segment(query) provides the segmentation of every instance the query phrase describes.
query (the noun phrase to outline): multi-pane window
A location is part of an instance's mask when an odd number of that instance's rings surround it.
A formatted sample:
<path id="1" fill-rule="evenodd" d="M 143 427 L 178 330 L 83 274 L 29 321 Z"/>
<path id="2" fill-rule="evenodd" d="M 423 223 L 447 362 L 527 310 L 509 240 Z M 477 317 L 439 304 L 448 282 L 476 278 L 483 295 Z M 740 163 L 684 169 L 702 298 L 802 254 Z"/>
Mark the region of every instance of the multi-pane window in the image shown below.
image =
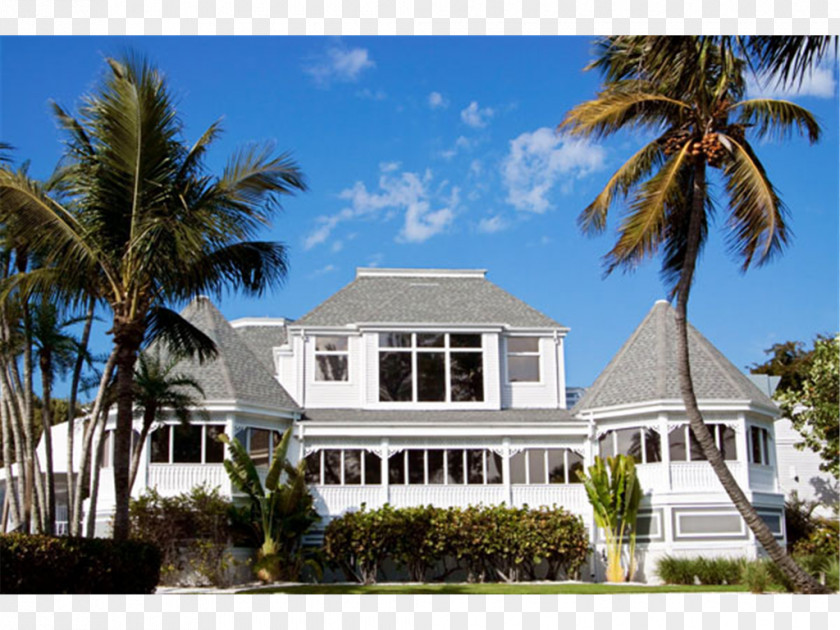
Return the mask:
<path id="1" fill-rule="evenodd" d="M 670 459 L 672 462 L 681 461 L 705 461 L 706 459 L 699 442 L 688 424 L 673 428 L 668 435 Z M 731 427 L 721 424 L 707 424 L 709 429 L 713 436 L 717 447 L 721 452 L 724 460 L 737 460 L 735 431 Z"/>
<path id="2" fill-rule="evenodd" d="M 487 449 L 409 449 L 392 455 L 388 459 L 389 485 L 435 485 L 439 484 L 466 485 L 502 484 L 502 460 L 500 455 Z"/>
<path id="3" fill-rule="evenodd" d="M 581 483 L 576 472 L 583 469 L 583 456 L 569 449 L 527 449 L 514 454 L 510 459 L 510 475 L 512 484 L 554 484 Z"/>
<path id="4" fill-rule="evenodd" d="M 106 430 L 103 434 L 99 452 L 100 464 L 100 468 L 108 468 L 113 466 L 114 432 L 114 430 Z M 132 430 L 131 434 L 130 443 L 131 452 L 133 453 L 139 439 L 140 435 L 138 431 Z"/>
<path id="5" fill-rule="evenodd" d="M 380 333 L 379 338 L 379 402 L 479 402 L 484 400 L 482 339 L 480 334 L 432 333 Z"/>
<path id="6" fill-rule="evenodd" d="M 151 463 L 221 463 L 224 458 L 224 446 L 215 438 L 224 432 L 224 425 L 215 425 L 193 424 L 187 425 L 177 424 L 164 426 L 151 434 L 151 443 L 150 459 Z"/>
<path id="7" fill-rule="evenodd" d="M 344 336 L 316 336 L 315 341 L 315 381 L 348 381 L 348 338 Z"/>
<path id="8" fill-rule="evenodd" d="M 770 437 L 767 429 L 754 426 L 750 426 L 750 461 L 757 464 L 770 465 Z"/>
<path id="9" fill-rule="evenodd" d="M 538 337 L 508 337 L 507 342 L 507 366 L 509 382 L 540 382 L 540 354 Z"/>
<path id="10" fill-rule="evenodd" d="M 320 485 L 377 485 L 381 483 L 381 458 L 376 454 L 360 449 L 324 449 L 310 454 L 305 458 L 306 464 L 306 483 Z"/>
<path id="11" fill-rule="evenodd" d="M 620 429 L 607 431 L 599 440 L 599 454 L 601 458 L 613 457 L 617 454 L 628 455 L 632 456 L 636 462 L 642 464 L 658 462 L 662 461 L 661 452 L 661 442 L 659 433 L 652 428 L 634 427 L 635 428 Z"/>

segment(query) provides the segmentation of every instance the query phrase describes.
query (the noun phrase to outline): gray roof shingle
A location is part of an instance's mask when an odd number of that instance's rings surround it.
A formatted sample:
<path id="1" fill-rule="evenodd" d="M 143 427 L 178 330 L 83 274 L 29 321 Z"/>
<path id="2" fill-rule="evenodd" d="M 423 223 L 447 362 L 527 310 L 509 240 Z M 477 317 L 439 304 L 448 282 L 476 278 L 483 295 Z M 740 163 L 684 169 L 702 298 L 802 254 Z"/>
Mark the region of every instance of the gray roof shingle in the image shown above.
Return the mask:
<path id="1" fill-rule="evenodd" d="M 342 326 L 358 323 L 500 324 L 516 327 L 563 328 L 560 324 L 485 279 L 480 271 L 468 276 L 454 276 L 438 275 L 432 270 L 414 270 L 416 275 L 387 275 L 387 269 L 382 274 L 372 275 L 359 274 L 355 280 L 294 323 L 295 326 Z"/>
<path id="2" fill-rule="evenodd" d="M 574 408 L 573 413 L 591 409 L 657 400 L 681 400 L 677 364 L 675 339 L 676 333 L 675 312 L 668 302 L 662 300 L 657 302 Z M 742 400 L 770 407 L 774 406 L 772 400 L 761 391 L 700 333 L 689 324 L 689 351 L 693 385 L 698 400 Z"/>
<path id="3" fill-rule="evenodd" d="M 272 375 L 277 371 L 274 362 L 273 348 L 284 345 L 287 341 L 287 331 L 285 326 L 253 324 L 234 326 L 235 332 Z"/>
<path id="4" fill-rule="evenodd" d="M 249 346 L 212 303 L 208 298 L 202 297 L 194 299 L 180 314 L 213 340 L 218 350 L 218 358 L 199 364 L 197 360 L 187 359 L 178 364 L 177 369 L 197 380 L 204 390 L 207 401 L 234 401 L 291 411 L 300 411 L 300 407 L 272 375 L 274 371 L 267 368 L 263 359 L 258 358 Z"/>
<path id="5" fill-rule="evenodd" d="M 425 424 L 439 422 L 448 424 L 461 423 L 489 424 L 496 422 L 508 424 L 529 423 L 549 423 L 574 421 L 569 411 L 564 409 L 510 409 L 485 411 L 481 410 L 372 410 L 347 409 L 308 409 L 301 420 L 308 421 L 344 423 L 376 423 L 389 424 L 396 423 Z"/>

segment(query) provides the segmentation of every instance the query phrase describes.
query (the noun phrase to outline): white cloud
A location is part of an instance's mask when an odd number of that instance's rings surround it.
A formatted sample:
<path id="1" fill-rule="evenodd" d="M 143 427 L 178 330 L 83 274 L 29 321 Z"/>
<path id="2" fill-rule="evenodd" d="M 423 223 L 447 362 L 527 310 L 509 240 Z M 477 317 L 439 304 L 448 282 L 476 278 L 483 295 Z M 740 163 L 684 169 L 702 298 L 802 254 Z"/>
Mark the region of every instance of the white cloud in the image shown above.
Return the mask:
<path id="1" fill-rule="evenodd" d="M 488 107 L 480 108 L 476 101 L 472 101 L 468 107 L 461 111 L 461 118 L 464 123 L 473 128 L 482 128 L 486 126 L 489 120 L 494 114 L 494 110 Z"/>
<path id="2" fill-rule="evenodd" d="M 495 233 L 503 230 L 510 226 L 509 224 L 500 213 L 494 216 L 481 219 L 477 228 L 479 232 L 486 233 Z"/>
<path id="3" fill-rule="evenodd" d="M 455 149 L 448 149 L 446 150 L 440 151 L 439 155 L 444 159 L 446 160 L 450 160 L 457 155 L 457 150 Z"/>
<path id="4" fill-rule="evenodd" d="M 348 202 L 350 206 L 333 215 L 317 217 L 317 227 L 304 240 L 304 249 L 310 249 L 327 241 L 336 227 L 341 223 L 357 219 L 378 218 L 386 221 L 402 213 L 404 222 L 395 239 L 399 242 L 422 242 L 443 231 L 453 222 L 459 201 L 459 189 L 443 182 L 432 190 L 433 174 L 427 170 L 422 176 L 412 172 L 399 172 L 399 163 L 380 163 L 380 175 L 377 189 L 371 192 L 363 182 L 359 181 L 339 194 L 339 198 Z"/>
<path id="5" fill-rule="evenodd" d="M 343 242 L 340 240 L 336 240 L 332 245 L 330 250 L 334 253 L 340 252 L 343 248 Z"/>
<path id="6" fill-rule="evenodd" d="M 434 91 L 429 94 L 428 99 L 428 104 L 431 109 L 443 108 L 447 108 L 450 102 L 439 92 Z"/>
<path id="7" fill-rule="evenodd" d="M 326 87 L 333 82 L 356 82 L 364 70 L 375 66 L 373 60 L 369 58 L 367 49 L 361 48 L 346 49 L 342 48 L 331 48 L 321 57 L 316 60 L 310 65 L 305 67 L 304 71 L 310 75 L 318 85 Z"/>
<path id="8" fill-rule="evenodd" d="M 372 90 L 368 88 L 364 88 L 356 92 L 356 97 L 361 99 L 368 100 L 381 101 L 387 99 L 387 95 L 382 89 Z"/>
<path id="9" fill-rule="evenodd" d="M 800 96 L 809 96 L 821 98 L 833 98 L 836 91 L 837 82 L 831 67 L 825 66 L 819 66 L 804 76 L 801 84 L 795 83 L 781 88 L 774 77 L 764 77 L 757 81 L 754 77 L 750 76 L 747 81 L 747 91 L 750 97 L 769 98 L 780 98 Z"/>
<path id="10" fill-rule="evenodd" d="M 314 271 L 307 277 L 312 278 L 317 277 L 334 271 L 337 269 L 335 265 L 331 264 L 327 264 L 327 265 Z"/>
<path id="11" fill-rule="evenodd" d="M 518 210 L 542 213 L 552 207 L 546 195 L 559 183 L 562 194 L 571 192 L 572 182 L 604 167 L 605 153 L 603 148 L 585 141 L 571 140 L 556 133 L 546 126 L 531 132 L 525 132 L 510 142 L 510 150 L 502 165 L 503 182 L 508 192 L 507 201 Z"/>
<path id="12" fill-rule="evenodd" d="M 460 151 L 469 151 L 473 149 L 477 142 L 469 139 L 464 136 L 459 136 L 451 148 L 440 151 L 439 154 L 442 158 L 448 161 L 455 157 Z"/>

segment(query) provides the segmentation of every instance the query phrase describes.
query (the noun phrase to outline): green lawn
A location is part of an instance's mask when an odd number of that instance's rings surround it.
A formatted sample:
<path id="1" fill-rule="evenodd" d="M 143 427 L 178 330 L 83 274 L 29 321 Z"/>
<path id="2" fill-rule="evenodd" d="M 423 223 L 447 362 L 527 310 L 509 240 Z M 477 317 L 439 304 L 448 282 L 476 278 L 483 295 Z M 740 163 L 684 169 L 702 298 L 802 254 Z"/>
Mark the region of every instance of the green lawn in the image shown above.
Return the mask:
<path id="1" fill-rule="evenodd" d="M 277 587 L 269 587 L 239 591 L 239 593 L 258 594 L 284 593 L 289 594 L 453 594 L 614 594 L 633 593 L 744 592 L 748 590 L 745 585 L 717 586 L 661 586 L 582 584 L 577 583 L 541 584 L 502 584 L 496 583 L 480 584 L 444 583 L 442 584 L 380 584 L 369 586 L 346 584 L 328 584 L 292 585 Z"/>

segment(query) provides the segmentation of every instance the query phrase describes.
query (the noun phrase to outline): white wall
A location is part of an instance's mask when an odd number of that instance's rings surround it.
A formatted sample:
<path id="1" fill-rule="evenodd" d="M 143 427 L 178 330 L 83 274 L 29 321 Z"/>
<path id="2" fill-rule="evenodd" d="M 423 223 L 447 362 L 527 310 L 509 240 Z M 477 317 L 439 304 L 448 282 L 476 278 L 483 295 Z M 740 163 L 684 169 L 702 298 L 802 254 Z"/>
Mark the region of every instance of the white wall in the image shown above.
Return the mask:
<path id="1" fill-rule="evenodd" d="M 540 381 L 532 383 L 524 382 L 509 383 L 506 367 L 507 347 L 506 337 L 501 336 L 498 344 L 502 368 L 500 372 L 501 408 L 565 408 L 565 375 L 562 339 L 556 344 L 553 337 L 541 337 L 539 345 L 540 353 Z"/>
<path id="2" fill-rule="evenodd" d="M 803 440 L 788 418 L 781 418 L 775 422 L 777 468 L 781 490 L 787 498 L 791 491 L 796 490 L 800 499 L 825 502 L 836 502 L 838 498 L 838 484 L 830 474 L 819 469 L 822 458 L 807 447 L 801 450 L 795 448 L 794 444 Z M 827 513 L 828 509 L 820 512 Z"/>

